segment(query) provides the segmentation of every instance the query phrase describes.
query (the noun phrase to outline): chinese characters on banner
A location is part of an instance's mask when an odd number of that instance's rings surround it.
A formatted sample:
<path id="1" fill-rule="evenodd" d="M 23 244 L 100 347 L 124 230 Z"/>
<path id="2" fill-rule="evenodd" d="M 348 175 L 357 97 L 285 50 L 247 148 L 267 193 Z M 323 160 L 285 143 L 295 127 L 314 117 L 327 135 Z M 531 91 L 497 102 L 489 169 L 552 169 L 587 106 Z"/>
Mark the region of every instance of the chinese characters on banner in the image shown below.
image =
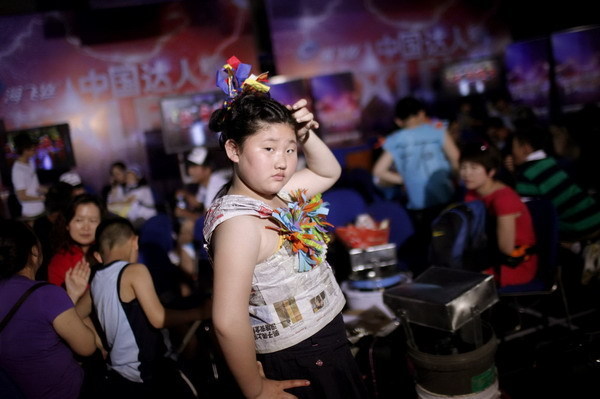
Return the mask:
<path id="1" fill-rule="evenodd" d="M 486 7 L 469 7 L 467 2 L 425 0 L 417 2 L 393 2 L 381 0 L 334 0 L 326 3 L 315 0 L 301 0 L 283 5 L 279 0 L 267 0 L 273 49 L 278 72 L 295 77 L 304 77 L 349 72 L 353 74 L 363 120 L 360 128 L 364 133 L 370 129 L 364 122 L 370 120 L 371 125 L 380 125 L 382 117 L 392 121 L 391 109 L 398 98 L 410 94 L 432 102 L 436 100 L 436 84 L 441 78 L 442 67 L 447 64 L 465 60 L 499 56 L 510 41 L 510 36 L 504 24 L 495 18 L 499 1 L 489 2 Z M 387 108 L 387 113 L 382 111 L 382 106 Z"/>
<path id="2" fill-rule="evenodd" d="M 147 172 L 150 160 L 146 158 L 145 132 L 162 128 L 159 102 L 161 98 L 178 94 L 195 93 L 215 90 L 214 73 L 229 56 L 235 55 L 253 65 L 258 65 L 248 3 L 242 0 L 222 0 L 202 8 L 203 16 L 191 15 L 184 2 L 171 2 L 160 5 L 163 20 L 167 21 L 160 34 L 156 36 L 90 45 L 82 44 L 77 36 L 69 34 L 68 16 L 59 12 L 52 13 L 51 17 L 65 24 L 67 34 L 62 37 L 48 37 L 45 30 L 48 14 L 19 15 L 0 17 L 0 82 L 0 117 L 8 130 L 63 123 L 69 123 L 78 172 L 93 188 L 100 189 L 108 177 L 108 170 L 111 163 L 118 160 L 142 165 Z"/>

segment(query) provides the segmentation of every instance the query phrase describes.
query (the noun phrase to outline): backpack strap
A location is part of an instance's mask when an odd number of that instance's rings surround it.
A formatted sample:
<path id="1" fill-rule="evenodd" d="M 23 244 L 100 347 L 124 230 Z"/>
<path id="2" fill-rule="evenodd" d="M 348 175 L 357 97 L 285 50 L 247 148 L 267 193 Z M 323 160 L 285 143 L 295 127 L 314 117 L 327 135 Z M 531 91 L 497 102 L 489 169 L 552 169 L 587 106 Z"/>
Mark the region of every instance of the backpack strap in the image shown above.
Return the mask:
<path id="1" fill-rule="evenodd" d="M 32 293 L 39 288 L 45 285 L 50 284 L 46 282 L 39 282 L 33 285 L 27 289 L 19 299 L 13 306 L 9 311 L 4 318 L 0 323 L 0 332 L 2 331 L 23 303 L 29 296 Z"/>

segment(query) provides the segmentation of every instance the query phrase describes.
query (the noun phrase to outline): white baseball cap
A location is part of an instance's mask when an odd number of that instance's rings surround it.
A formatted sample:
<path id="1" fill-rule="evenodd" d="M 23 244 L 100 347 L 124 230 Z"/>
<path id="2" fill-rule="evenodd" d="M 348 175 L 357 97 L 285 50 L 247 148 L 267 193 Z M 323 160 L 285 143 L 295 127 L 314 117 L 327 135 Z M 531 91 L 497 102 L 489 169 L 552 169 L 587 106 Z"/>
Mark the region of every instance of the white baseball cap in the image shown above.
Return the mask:
<path id="1" fill-rule="evenodd" d="M 73 171 L 69 171 L 69 172 L 64 173 L 59 177 L 59 181 L 62 182 L 70 184 L 72 186 L 77 186 L 82 184 L 82 182 L 81 178 L 77 173 Z"/>
<path id="2" fill-rule="evenodd" d="M 187 158 L 188 161 L 194 164 L 199 165 L 203 165 L 206 160 L 208 153 L 208 151 L 206 147 L 196 147 L 190 153 Z"/>

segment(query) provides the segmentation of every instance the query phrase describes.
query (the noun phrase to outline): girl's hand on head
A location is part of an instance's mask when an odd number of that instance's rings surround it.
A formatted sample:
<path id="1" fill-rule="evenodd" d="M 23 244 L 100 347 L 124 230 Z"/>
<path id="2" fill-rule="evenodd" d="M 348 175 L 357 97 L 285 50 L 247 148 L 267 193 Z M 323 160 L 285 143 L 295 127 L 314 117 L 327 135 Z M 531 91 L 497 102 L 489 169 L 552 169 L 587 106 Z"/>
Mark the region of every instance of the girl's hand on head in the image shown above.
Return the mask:
<path id="1" fill-rule="evenodd" d="M 84 294 L 87 288 L 91 271 L 89 264 L 85 259 L 81 259 L 75 266 L 67 271 L 65 277 L 65 284 L 67 293 L 75 303 Z"/>
<path id="2" fill-rule="evenodd" d="M 319 123 L 314 119 L 314 115 L 306 108 L 307 100 L 302 99 L 297 102 L 291 106 L 288 105 L 287 108 L 291 110 L 294 117 L 298 125 L 297 134 L 298 139 L 302 142 L 306 141 L 307 138 L 311 129 L 316 129 L 319 127 Z"/>

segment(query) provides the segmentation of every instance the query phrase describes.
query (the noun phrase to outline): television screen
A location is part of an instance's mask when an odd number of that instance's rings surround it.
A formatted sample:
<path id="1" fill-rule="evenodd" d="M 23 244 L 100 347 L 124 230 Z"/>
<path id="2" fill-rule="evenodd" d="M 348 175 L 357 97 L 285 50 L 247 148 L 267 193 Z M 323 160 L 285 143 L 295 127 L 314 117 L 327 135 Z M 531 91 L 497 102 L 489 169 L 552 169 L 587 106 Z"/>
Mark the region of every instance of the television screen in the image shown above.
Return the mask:
<path id="1" fill-rule="evenodd" d="M 212 112 L 222 106 L 226 95 L 221 91 L 206 92 L 167 97 L 160 99 L 160 105 L 162 120 L 162 128 L 163 142 L 166 154 L 182 153 L 188 151 L 197 146 L 203 146 L 214 147 L 218 146 L 218 135 L 207 128 Z"/>
<path id="2" fill-rule="evenodd" d="M 564 111 L 571 111 L 576 110 L 589 103 L 600 103 L 600 27 L 588 27 L 553 34 L 551 38 L 555 69 L 555 75 L 561 102 Z"/>
<path id="3" fill-rule="evenodd" d="M 71 169 L 76 165 L 70 137 L 70 132 L 69 125 L 65 123 L 17 130 L 7 131 L 0 134 L 0 141 L 3 149 L 2 158 L 2 177 L 3 181 L 12 183 L 10 178 L 12 166 L 18 157 L 14 144 L 14 138 L 21 133 L 29 134 L 34 141 L 38 143 L 36 149 L 33 161 L 35 165 L 40 183 L 47 184 L 56 181 L 61 174 Z"/>
<path id="4" fill-rule="evenodd" d="M 519 103 L 533 108 L 538 115 L 545 115 L 549 114 L 550 92 L 550 48 L 548 39 L 538 39 L 514 43 L 507 46 L 505 54 L 505 60 L 507 87 L 513 100 Z"/>
<path id="5" fill-rule="evenodd" d="M 272 78 L 269 83 L 271 97 L 283 104 L 288 105 L 293 104 L 301 99 L 305 99 L 309 102 L 307 106 L 312 110 L 312 101 L 307 81 L 303 79 L 283 80 L 277 79 L 280 77 Z"/>
<path id="6" fill-rule="evenodd" d="M 346 144 L 350 142 L 354 142 L 361 139 L 362 135 L 359 129 L 362 115 L 358 96 L 355 90 L 353 76 L 351 72 L 317 76 L 310 79 L 311 91 L 313 99 L 315 113 L 320 126 L 320 133 L 326 143 L 332 145 Z"/>
<path id="7" fill-rule="evenodd" d="M 466 96 L 476 94 L 482 94 L 490 90 L 499 88 L 501 81 L 501 73 L 500 66 L 497 60 L 493 59 L 481 59 L 477 60 L 468 60 L 452 64 L 447 66 L 442 69 L 442 82 L 445 92 L 449 95 L 456 96 L 454 95 Z"/>

